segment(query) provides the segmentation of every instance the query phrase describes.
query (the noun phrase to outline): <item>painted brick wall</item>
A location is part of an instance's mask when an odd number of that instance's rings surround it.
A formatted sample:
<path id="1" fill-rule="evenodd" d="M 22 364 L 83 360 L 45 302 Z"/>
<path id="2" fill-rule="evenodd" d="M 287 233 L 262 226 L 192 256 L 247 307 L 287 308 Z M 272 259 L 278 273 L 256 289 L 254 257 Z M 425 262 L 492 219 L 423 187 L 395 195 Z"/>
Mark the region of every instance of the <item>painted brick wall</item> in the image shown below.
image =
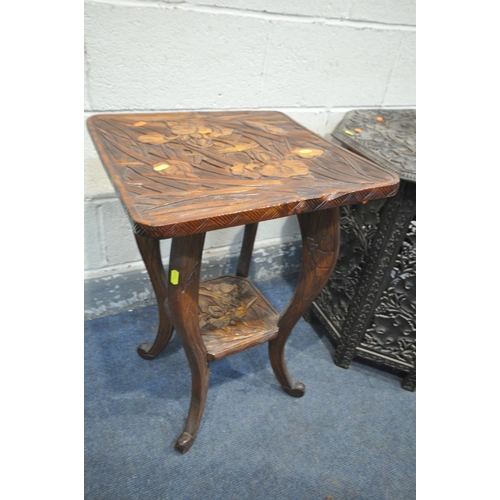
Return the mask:
<path id="1" fill-rule="evenodd" d="M 95 112 L 194 110 L 275 109 L 286 113 L 315 132 L 326 137 L 347 111 L 354 108 L 415 106 L 415 0 L 189 0 L 184 2 L 140 0 L 85 1 L 85 120 Z M 142 265 L 128 221 L 107 177 L 85 128 L 85 277 L 92 278 L 139 269 Z M 284 219 L 260 224 L 256 248 L 299 239 L 298 225 L 294 219 Z M 242 235 L 241 227 L 207 234 L 206 251 L 214 255 L 236 251 Z M 162 248 L 168 256 L 169 241 L 164 241 Z"/>

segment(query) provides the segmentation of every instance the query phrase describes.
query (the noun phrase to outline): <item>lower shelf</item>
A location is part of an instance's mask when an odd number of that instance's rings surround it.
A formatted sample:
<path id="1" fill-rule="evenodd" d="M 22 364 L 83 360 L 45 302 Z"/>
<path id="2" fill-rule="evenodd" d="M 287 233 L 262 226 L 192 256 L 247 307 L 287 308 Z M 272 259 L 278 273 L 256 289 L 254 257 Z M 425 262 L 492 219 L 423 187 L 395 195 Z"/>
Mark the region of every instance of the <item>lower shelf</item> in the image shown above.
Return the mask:
<path id="1" fill-rule="evenodd" d="M 207 352 L 208 361 L 215 361 L 254 346 L 268 341 L 276 337 L 278 330 L 277 325 L 279 314 L 249 279 L 227 275 L 205 281 L 200 283 L 199 292 L 200 330 Z"/>

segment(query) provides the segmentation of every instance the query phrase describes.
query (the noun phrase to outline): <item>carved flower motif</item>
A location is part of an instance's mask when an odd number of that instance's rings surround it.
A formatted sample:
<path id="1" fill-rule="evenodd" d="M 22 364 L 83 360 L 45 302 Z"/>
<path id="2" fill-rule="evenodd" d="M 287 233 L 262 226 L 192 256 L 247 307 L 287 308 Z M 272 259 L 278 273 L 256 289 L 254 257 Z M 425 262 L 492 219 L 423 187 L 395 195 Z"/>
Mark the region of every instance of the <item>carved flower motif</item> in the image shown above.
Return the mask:
<path id="1" fill-rule="evenodd" d="M 155 145 L 161 145 L 175 140 L 191 146 L 200 147 L 209 147 L 213 145 L 212 139 L 233 134 L 233 129 L 226 127 L 210 125 L 186 123 L 187 122 L 167 122 L 169 129 L 169 133 L 162 134 L 154 131 L 141 135 L 136 139 L 140 142 Z"/>
<path id="2" fill-rule="evenodd" d="M 213 290 L 216 292 L 221 292 L 225 294 L 226 294 L 230 293 L 234 291 L 235 287 L 233 284 L 227 283 L 221 283 L 213 286 Z"/>
<path id="3" fill-rule="evenodd" d="M 148 144 L 157 145 L 163 144 L 167 142 L 172 139 L 170 139 L 163 134 L 161 134 L 157 132 L 150 132 L 147 134 L 141 135 L 136 139 L 140 142 Z"/>
<path id="4" fill-rule="evenodd" d="M 197 134 L 202 135 L 208 135 L 215 137 L 230 135 L 235 131 L 231 128 L 215 125 L 210 125 L 180 121 L 170 121 L 166 123 L 169 126 L 172 133 L 183 138 Z"/>
<path id="5" fill-rule="evenodd" d="M 219 153 L 234 153 L 246 151 L 260 147 L 259 144 L 252 140 L 248 140 L 245 142 L 241 142 L 233 145 L 225 146 L 218 150 Z"/>
<path id="6" fill-rule="evenodd" d="M 263 177 L 288 178 L 307 175 L 309 174 L 309 170 L 306 164 L 299 160 L 286 160 L 281 162 L 275 161 L 264 163 L 250 163 L 246 164 L 242 163 L 235 163 L 231 168 L 231 173 L 234 175 L 252 179 L 259 179 Z"/>
<path id="7" fill-rule="evenodd" d="M 195 123 L 177 122 L 166 122 L 174 136 L 171 140 L 176 139 L 188 145 L 203 147 L 212 147 L 214 138 L 227 136 L 232 134 L 234 130 L 230 128 L 214 125 L 208 125 Z"/>

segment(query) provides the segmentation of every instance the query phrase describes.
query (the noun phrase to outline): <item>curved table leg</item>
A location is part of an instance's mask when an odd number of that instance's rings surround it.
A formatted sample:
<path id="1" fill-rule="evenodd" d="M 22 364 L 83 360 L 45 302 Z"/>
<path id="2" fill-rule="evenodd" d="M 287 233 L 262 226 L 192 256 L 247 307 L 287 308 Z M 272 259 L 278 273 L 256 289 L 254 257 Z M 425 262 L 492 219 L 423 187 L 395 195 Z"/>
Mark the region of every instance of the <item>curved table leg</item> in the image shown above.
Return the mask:
<path id="1" fill-rule="evenodd" d="M 144 343 L 140 344 L 137 350 L 138 354 L 144 359 L 149 360 L 157 356 L 167 345 L 171 337 L 173 331 L 173 327 L 165 307 L 165 302 L 167 298 L 167 279 L 161 258 L 160 245 L 159 240 L 143 237 L 135 234 L 136 241 L 150 278 L 156 297 L 158 307 L 159 319 L 159 325 L 156 337 L 152 344 Z"/>
<path id="2" fill-rule="evenodd" d="M 168 285 L 168 306 L 174 326 L 183 346 L 190 366 L 192 383 L 192 392 L 189 412 L 185 429 L 176 442 L 175 448 L 183 453 L 187 452 L 193 443 L 201 421 L 205 405 L 209 381 L 209 365 L 207 359 L 206 349 L 201 336 L 199 324 L 199 310 L 198 301 L 201 260 L 205 233 L 173 238 L 170 259 L 169 271 L 172 278 L 172 271 L 178 271 L 178 281 L 171 279 Z"/>
<path id="3" fill-rule="evenodd" d="M 286 342 L 291 331 L 305 311 L 320 292 L 328 280 L 334 268 L 338 256 L 339 246 L 339 208 L 335 208 L 297 215 L 302 235 L 303 252 L 302 267 L 297 287 L 294 295 L 287 306 L 281 314 L 278 323 L 279 331 L 277 337 L 269 342 L 269 353 L 271 365 L 276 376 L 285 391 L 292 396 L 299 397 L 304 396 L 305 386 L 300 382 L 294 382 L 287 369 L 284 352 Z"/>
<path id="4" fill-rule="evenodd" d="M 240 254 L 237 266 L 237 270 L 236 275 L 240 277 L 248 277 L 253 249 L 257 231 L 258 227 L 258 223 L 251 224 L 247 224 L 245 227 L 243 240 L 242 244 L 242 248 Z"/>

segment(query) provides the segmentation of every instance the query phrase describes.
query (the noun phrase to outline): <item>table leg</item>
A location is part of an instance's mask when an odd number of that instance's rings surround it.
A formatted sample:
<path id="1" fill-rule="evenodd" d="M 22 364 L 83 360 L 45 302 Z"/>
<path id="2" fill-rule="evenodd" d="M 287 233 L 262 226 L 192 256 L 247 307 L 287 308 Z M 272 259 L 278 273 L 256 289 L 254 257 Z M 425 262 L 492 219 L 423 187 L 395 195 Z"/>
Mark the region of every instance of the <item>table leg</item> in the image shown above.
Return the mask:
<path id="1" fill-rule="evenodd" d="M 152 344 L 144 343 L 140 344 L 137 350 L 138 354 L 143 358 L 149 360 L 157 356 L 167 345 L 171 337 L 173 330 L 173 326 L 165 308 L 165 302 L 167 298 L 167 280 L 161 257 L 160 246 L 159 240 L 135 235 L 136 241 L 150 278 L 156 297 L 158 307 L 159 319 L 159 325 L 156 337 Z"/>
<path id="2" fill-rule="evenodd" d="M 199 307 L 198 303 L 201 262 L 205 233 L 173 238 L 169 266 L 170 279 L 168 286 L 168 307 L 174 326 L 183 346 L 190 366 L 192 383 L 192 392 L 189 412 L 185 429 L 176 442 L 176 449 L 184 453 L 189 450 L 194 441 L 200 424 L 204 409 L 209 382 L 209 368 L 206 349 L 201 336 L 199 322 Z"/>
<path id="3" fill-rule="evenodd" d="M 252 254 L 258 226 L 258 222 L 253 224 L 247 224 L 245 227 L 244 236 L 242 244 L 242 248 L 238 262 L 236 276 L 247 278 L 248 277 Z"/>
<path id="4" fill-rule="evenodd" d="M 320 292 L 328 280 L 334 268 L 338 256 L 340 231 L 339 218 L 339 208 L 335 208 L 297 215 L 299 222 L 302 238 L 303 254 L 301 272 L 296 290 L 291 300 L 280 316 L 278 323 L 279 331 L 277 337 L 269 342 L 269 356 L 274 373 L 285 391 L 295 397 L 302 397 L 305 391 L 304 383 L 293 381 L 287 369 L 284 352 L 286 342 L 291 331 L 306 310 Z"/>
<path id="5" fill-rule="evenodd" d="M 414 369 L 407 373 L 402 382 L 402 388 L 412 392 L 416 390 L 416 368 L 414 368 Z"/>

